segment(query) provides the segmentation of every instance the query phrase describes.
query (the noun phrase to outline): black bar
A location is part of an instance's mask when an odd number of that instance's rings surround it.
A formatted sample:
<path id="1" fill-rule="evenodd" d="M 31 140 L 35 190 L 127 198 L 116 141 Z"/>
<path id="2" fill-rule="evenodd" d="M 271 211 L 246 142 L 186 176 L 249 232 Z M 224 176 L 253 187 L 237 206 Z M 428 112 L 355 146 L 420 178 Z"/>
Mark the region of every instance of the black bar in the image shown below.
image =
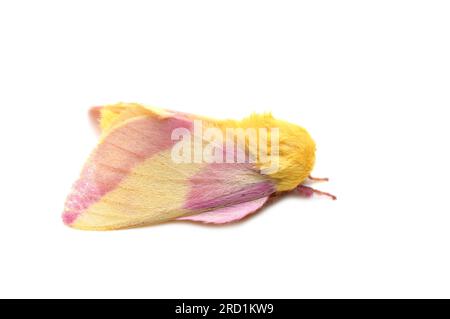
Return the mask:
<path id="1" fill-rule="evenodd" d="M 274 299 L 202 299 L 198 300 L 190 299 L 182 300 L 172 299 L 166 300 L 162 299 L 142 300 L 117 300 L 113 299 L 103 300 L 69 300 L 65 299 L 53 300 L 4 300 L 0 301 L 1 309 L 10 308 L 17 316 L 30 310 L 36 313 L 50 314 L 52 309 L 58 310 L 65 309 L 72 315 L 91 315 L 96 314 L 103 315 L 110 314 L 128 316 L 133 313 L 146 314 L 150 317 L 155 314 L 160 314 L 167 318 L 237 318 L 244 315 L 250 318 L 302 317 L 331 316 L 355 316 L 364 317 L 369 314 L 385 317 L 393 313 L 387 312 L 385 307 L 394 308 L 402 314 L 411 313 L 415 315 L 422 313 L 428 317 L 432 311 L 438 310 L 440 306 L 444 305 L 446 314 L 450 304 L 449 300 L 416 300 L 412 299 L 394 300 L 381 299 L 377 300 L 320 300 Z"/>

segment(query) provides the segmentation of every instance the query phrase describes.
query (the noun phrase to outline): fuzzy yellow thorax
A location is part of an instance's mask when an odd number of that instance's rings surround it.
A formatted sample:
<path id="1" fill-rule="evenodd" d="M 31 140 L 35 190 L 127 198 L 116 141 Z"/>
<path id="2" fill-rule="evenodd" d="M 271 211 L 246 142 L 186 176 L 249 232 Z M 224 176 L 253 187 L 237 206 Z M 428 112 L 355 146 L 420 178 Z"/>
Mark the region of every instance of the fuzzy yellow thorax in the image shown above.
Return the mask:
<path id="1" fill-rule="evenodd" d="M 277 182 L 277 192 L 292 190 L 305 180 L 310 174 L 314 166 L 315 160 L 315 143 L 309 134 L 304 128 L 288 122 L 276 119 L 270 114 L 252 114 L 252 115 L 240 121 L 230 120 L 221 121 L 219 126 L 223 128 L 230 127 L 241 128 L 245 129 L 250 128 L 266 128 L 270 132 L 271 128 L 279 128 L 279 167 L 277 171 L 267 175 Z M 268 163 L 257 162 L 259 168 L 263 170 Z M 270 143 L 270 133 L 268 136 L 267 150 L 270 154 L 271 141 Z"/>

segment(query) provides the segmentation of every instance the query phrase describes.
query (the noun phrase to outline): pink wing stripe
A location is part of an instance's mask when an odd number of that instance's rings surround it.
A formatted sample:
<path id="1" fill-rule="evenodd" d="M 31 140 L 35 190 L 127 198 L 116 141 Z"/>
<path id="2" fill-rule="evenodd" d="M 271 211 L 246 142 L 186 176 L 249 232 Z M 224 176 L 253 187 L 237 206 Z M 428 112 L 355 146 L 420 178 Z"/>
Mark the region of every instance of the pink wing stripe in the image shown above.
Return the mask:
<path id="1" fill-rule="evenodd" d="M 171 134 L 173 129 L 181 127 L 191 129 L 191 122 L 182 118 L 157 119 L 153 118 L 142 118 L 133 121 L 112 131 L 91 155 L 83 170 L 79 179 L 74 185 L 71 193 L 66 200 L 65 210 L 63 214 L 63 219 L 66 224 L 71 224 L 82 212 L 108 192 L 114 189 L 132 169 L 136 165 L 155 154 L 163 150 L 170 148 L 174 143 L 171 139 Z"/>
<path id="2" fill-rule="evenodd" d="M 252 169 L 252 164 L 224 163 L 215 163 L 209 165 L 193 176 L 188 180 L 191 188 L 188 194 L 184 208 L 192 210 L 199 210 L 218 207 L 229 206 L 237 203 L 248 202 L 263 197 L 268 196 L 275 192 L 275 187 L 272 181 L 268 180 L 256 180 L 252 183 L 244 184 L 239 183 L 240 180 L 244 180 L 251 174 L 259 174 Z"/>
<path id="3" fill-rule="evenodd" d="M 195 215 L 178 218 L 178 220 L 186 220 L 206 223 L 221 224 L 239 220 L 248 215 L 254 212 L 263 206 L 269 197 L 265 197 L 261 198 L 255 200 L 219 209 Z"/>

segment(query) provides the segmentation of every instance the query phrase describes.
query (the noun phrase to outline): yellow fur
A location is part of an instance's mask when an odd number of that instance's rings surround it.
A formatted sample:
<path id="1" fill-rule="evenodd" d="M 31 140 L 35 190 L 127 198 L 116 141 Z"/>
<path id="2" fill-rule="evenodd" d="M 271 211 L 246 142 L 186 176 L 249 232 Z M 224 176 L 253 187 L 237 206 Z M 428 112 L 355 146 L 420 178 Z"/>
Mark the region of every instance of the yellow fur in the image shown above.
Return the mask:
<path id="1" fill-rule="evenodd" d="M 279 169 L 274 173 L 268 175 L 277 182 L 277 192 L 292 190 L 305 180 L 310 174 L 314 166 L 315 160 L 315 143 L 312 139 L 307 131 L 303 128 L 285 121 L 275 119 L 271 114 L 252 114 L 252 115 L 240 121 L 231 120 L 219 121 L 219 126 L 223 128 L 231 127 L 244 129 L 249 128 L 279 128 Z M 268 137 L 267 152 L 270 153 L 270 134 Z M 262 170 L 266 164 L 262 163 L 257 163 Z"/>

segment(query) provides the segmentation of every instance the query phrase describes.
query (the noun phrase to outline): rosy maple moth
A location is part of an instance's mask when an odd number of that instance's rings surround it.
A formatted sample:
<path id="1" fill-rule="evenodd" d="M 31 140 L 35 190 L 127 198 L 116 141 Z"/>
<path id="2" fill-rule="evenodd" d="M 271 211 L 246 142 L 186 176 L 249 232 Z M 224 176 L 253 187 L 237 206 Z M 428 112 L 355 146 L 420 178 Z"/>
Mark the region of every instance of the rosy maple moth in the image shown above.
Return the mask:
<path id="1" fill-rule="evenodd" d="M 303 185 L 310 176 L 315 160 L 315 143 L 304 128 L 275 118 L 270 114 L 254 114 L 242 120 L 219 120 L 131 103 L 121 103 L 91 109 L 91 114 L 100 129 L 100 141 L 91 154 L 66 201 L 62 218 L 65 224 L 78 229 L 97 230 L 109 230 L 155 224 L 175 220 L 187 220 L 208 223 L 219 224 L 237 221 L 261 208 L 272 197 L 295 189 L 305 196 L 311 196 L 314 192 L 332 196 Z"/>

